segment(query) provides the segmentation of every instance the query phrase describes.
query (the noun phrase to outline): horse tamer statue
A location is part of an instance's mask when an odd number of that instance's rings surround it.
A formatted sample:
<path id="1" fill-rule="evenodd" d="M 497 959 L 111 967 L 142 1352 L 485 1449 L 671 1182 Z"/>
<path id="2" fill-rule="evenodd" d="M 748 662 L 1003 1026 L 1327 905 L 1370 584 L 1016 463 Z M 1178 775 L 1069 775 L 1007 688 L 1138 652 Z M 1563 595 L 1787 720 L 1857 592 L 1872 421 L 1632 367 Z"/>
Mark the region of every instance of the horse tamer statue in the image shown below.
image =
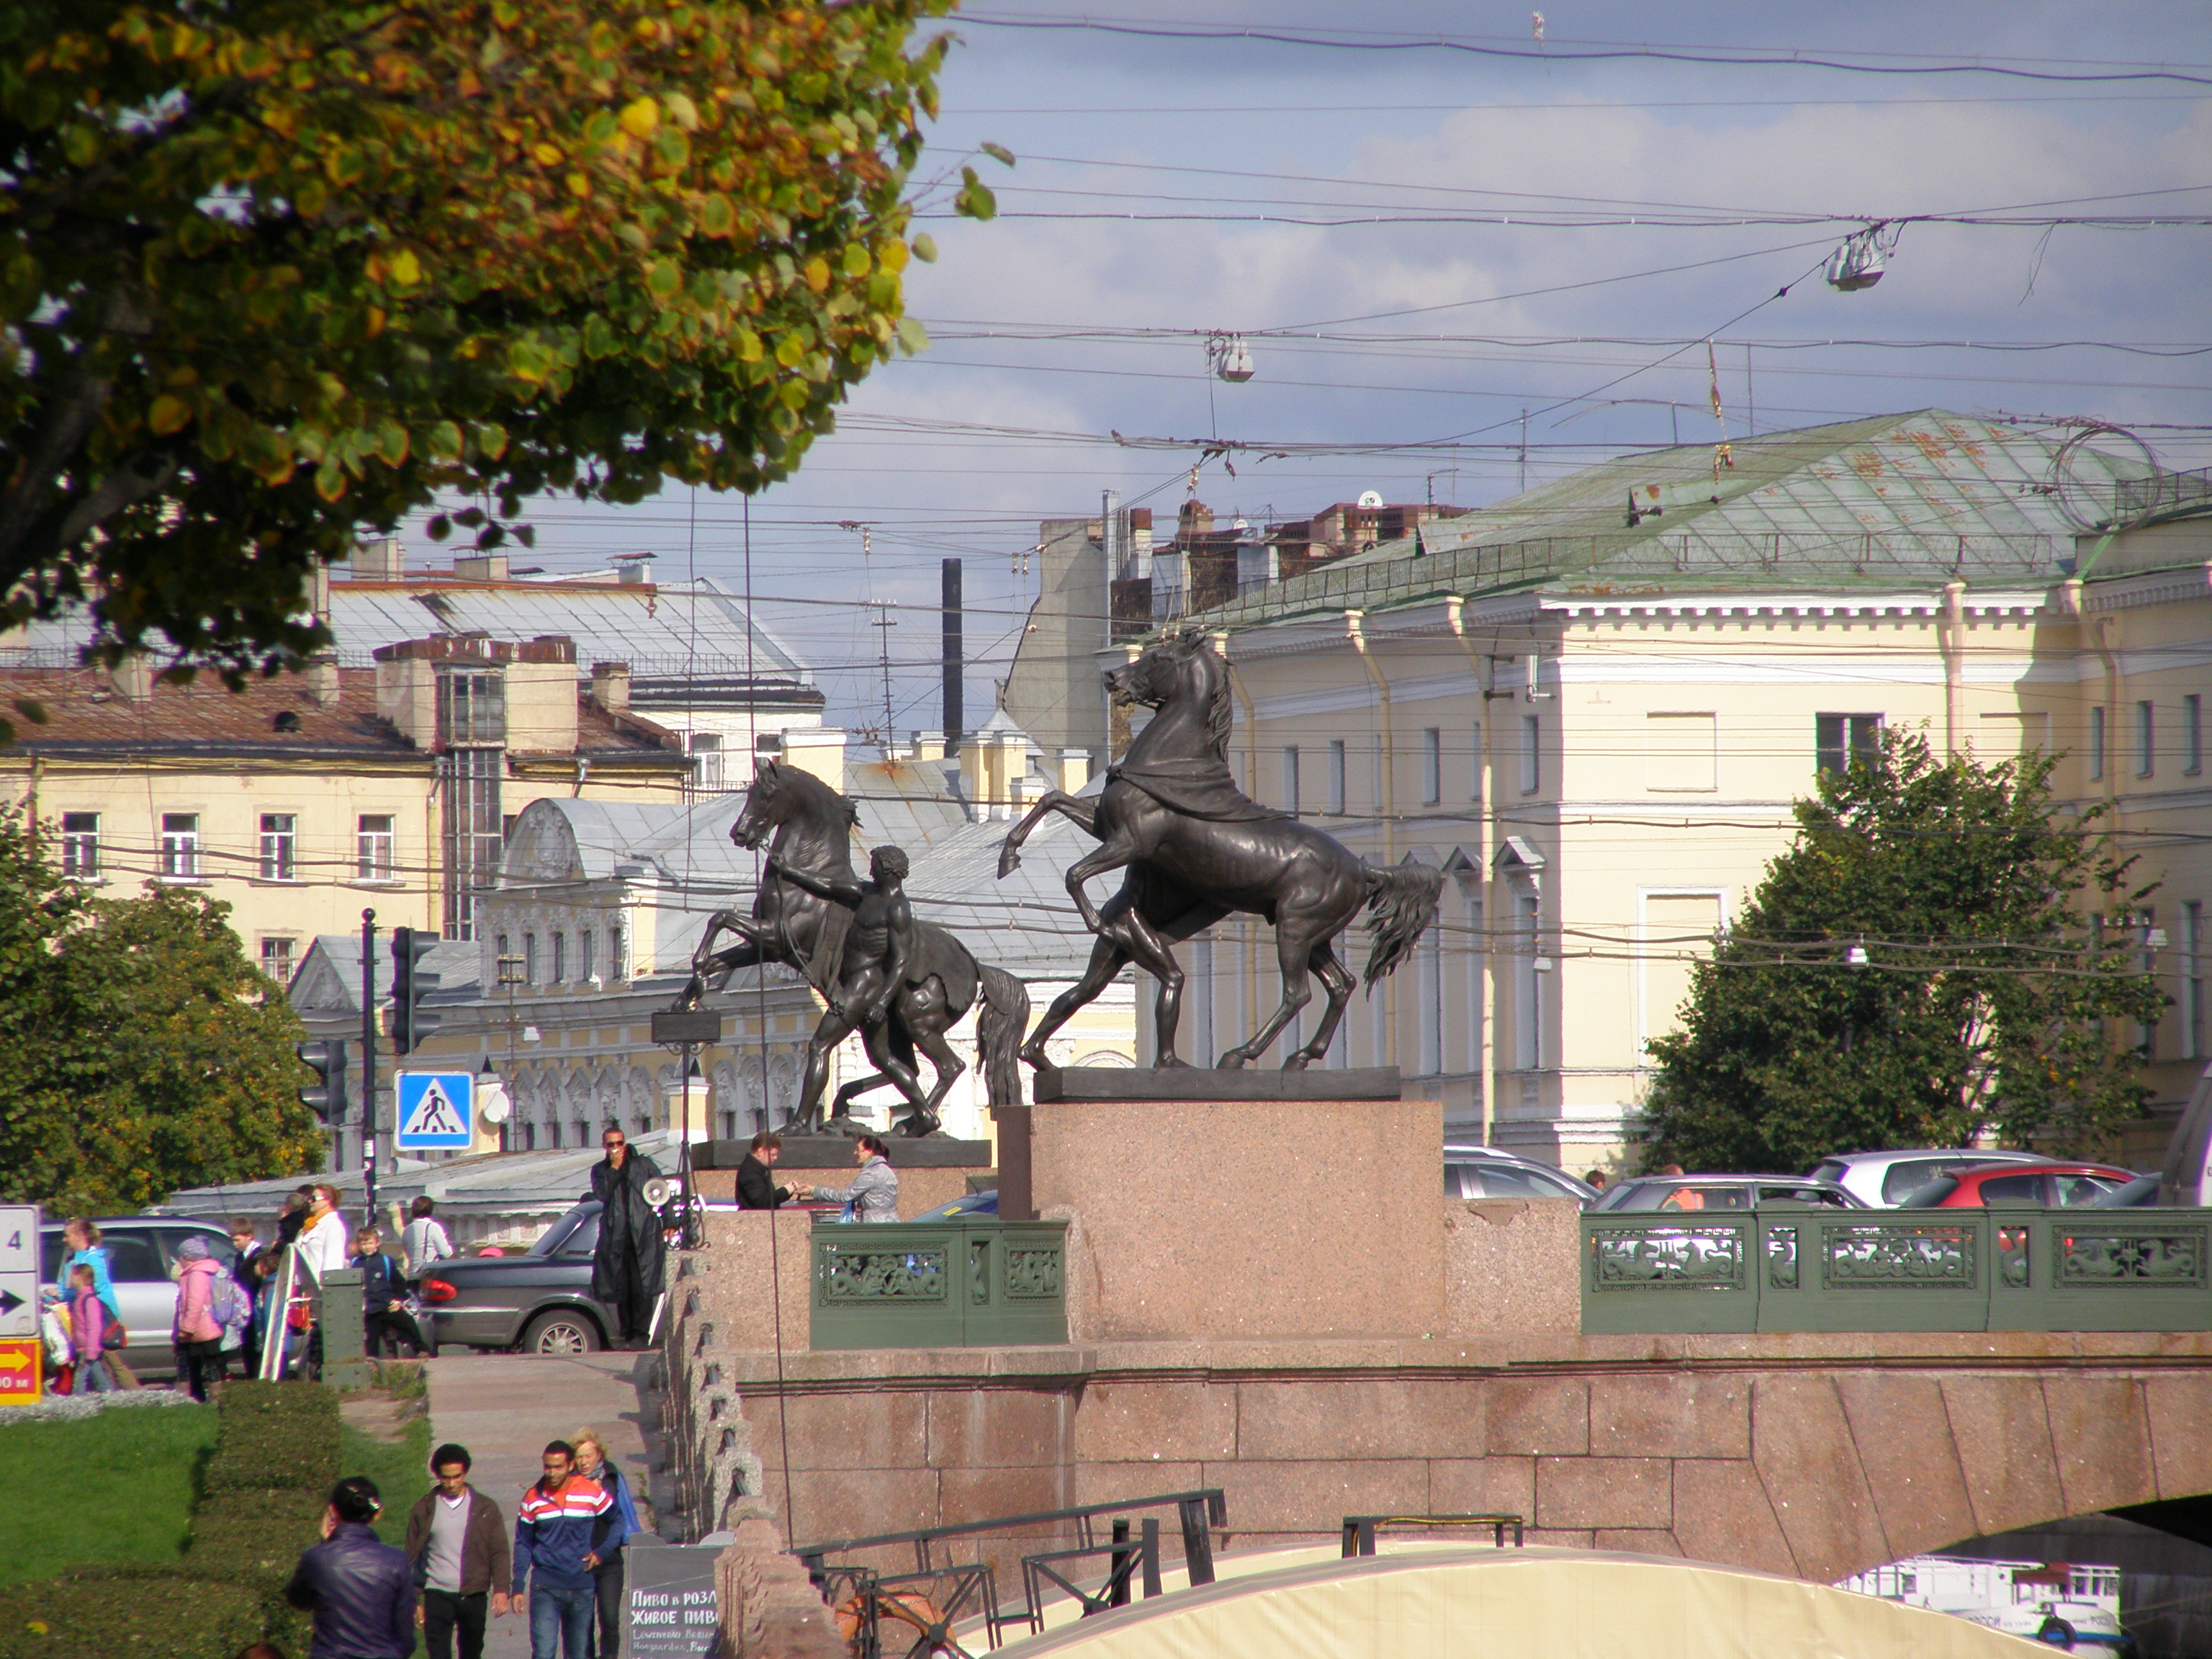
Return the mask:
<path id="1" fill-rule="evenodd" d="M 1227 665 L 1203 636 L 1171 637 L 1104 676 L 1114 701 L 1156 709 L 1094 800 L 1048 791 L 1004 840 L 999 866 L 1001 878 L 1017 867 L 1023 842 L 1046 813 L 1059 812 L 1103 843 L 1068 868 L 1066 884 L 1097 942 L 1082 980 L 1053 1003 L 1020 1051 L 1031 1066 L 1046 1067 L 1046 1040 L 1133 960 L 1155 977 L 1158 1066 L 1183 1066 L 1175 1045 L 1183 975 L 1170 947 L 1232 913 L 1258 914 L 1274 925 L 1283 998 L 1272 1017 L 1249 1040 L 1219 1056 L 1221 1069 L 1250 1066 L 1310 1000 L 1309 974 L 1320 978 L 1328 1000 L 1310 1039 L 1285 1057 L 1283 1069 L 1301 1071 L 1326 1054 L 1357 983 L 1332 947 L 1364 905 L 1372 915 L 1373 943 L 1364 977 L 1370 987 L 1402 963 L 1437 913 L 1443 872 L 1423 866 L 1373 868 L 1322 830 L 1253 802 L 1237 788 L 1224 760 L 1232 718 Z M 1115 869 L 1127 870 L 1121 890 L 1101 908 L 1085 891 L 1086 880 Z"/>
<path id="2" fill-rule="evenodd" d="M 677 1007 L 696 1007 L 715 977 L 722 983 L 738 968 L 776 962 L 798 969 L 830 1006 L 810 1043 L 806 1078 L 786 1129 L 863 1128 L 845 1117 L 853 1097 L 887 1084 L 897 1085 L 911 1109 L 896 1129 L 906 1135 L 927 1135 L 939 1128 L 938 1108 L 965 1067 L 945 1034 L 981 997 L 976 1032 L 989 1104 L 1021 1103 L 1017 1050 L 1030 1012 L 1026 990 L 1014 975 L 976 960 L 951 932 L 910 915 L 897 884 L 904 876 L 904 857 L 895 848 L 878 848 L 866 884 L 850 863 L 849 831 L 860 817 L 851 800 L 798 767 L 772 760 L 760 766 L 730 835 L 738 847 L 769 849 L 750 915 L 723 910 L 710 917 Z M 843 1085 L 836 1094 L 830 1124 L 823 1125 L 819 1104 L 830 1049 L 854 1029 L 878 1072 Z M 873 996 L 854 994 L 872 963 L 848 963 L 853 950 L 883 960 L 891 981 Z M 915 1079 L 916 1049 L 930 1058 L 937 1076 L 926 1095 Z M 738 935 L 738 944 L 718 951 L 716 939 L 726 931 Z"/>

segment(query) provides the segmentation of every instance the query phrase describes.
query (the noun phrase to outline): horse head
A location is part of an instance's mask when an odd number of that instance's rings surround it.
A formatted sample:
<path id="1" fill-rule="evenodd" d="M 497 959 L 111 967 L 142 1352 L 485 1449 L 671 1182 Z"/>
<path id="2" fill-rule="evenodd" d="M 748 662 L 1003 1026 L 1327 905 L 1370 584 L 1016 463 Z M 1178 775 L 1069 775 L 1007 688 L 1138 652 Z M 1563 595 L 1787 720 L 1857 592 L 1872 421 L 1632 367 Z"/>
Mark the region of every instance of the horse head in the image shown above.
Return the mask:
<path id="1" fill-rule="evenodd" d="M 1167 732 L 1194 726 L 1201 735 L 1192 739 L 1210 749 L 1217 759 L 1225 753 L 1231 717 L 1228 666 L 1207 635 L 1195 632 L 1171 632 L 1127 665 L 1108 672 L 1104 678 L 1112 700 L 1119 705 L 1138 705 L 1162 710 L 1167 721 L 1154 744 L 1168 742 Z"/>
<path id="2" fill-rule="evenodd" d="M 734 845 L 750 850 L 759 850 L 781 821 L 780 805 L 784 798 L 781 782 L 782 763 L 769 758 L 761 763 L 746 791 L 744 807 L 728 831 Z"/>
<path id="3" fill-rule="evenodd" d="M 739 847 L 756 851 L 774 839 L 774 851 L 784 853 L 786 842 L 795 839 L 807 853 L 809 864 L 824 856 L 841 865 L 846 861 L 847 831 L 859 822 L 858 810 L 848 799 L 807 771 L 789 763 L 771 758 L 762 762 L 746 793 L 745 805 L 730 830 L 731 840 Z"/>

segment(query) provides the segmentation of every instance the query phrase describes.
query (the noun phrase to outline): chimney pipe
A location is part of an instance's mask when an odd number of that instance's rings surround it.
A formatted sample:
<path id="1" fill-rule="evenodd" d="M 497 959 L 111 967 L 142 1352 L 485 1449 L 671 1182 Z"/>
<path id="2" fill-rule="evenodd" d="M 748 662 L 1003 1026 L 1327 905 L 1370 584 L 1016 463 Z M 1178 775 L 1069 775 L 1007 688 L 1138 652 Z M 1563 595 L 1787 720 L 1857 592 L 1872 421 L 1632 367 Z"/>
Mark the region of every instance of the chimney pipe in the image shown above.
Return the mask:
<path id="1" fill-rule="evenodd" d="M 958 757 L 963 739 L 964 713 L 963 700 L 964 659 L 963 602 L 963 562 L 960 558 L 950 557 L 941 560 L 942 711 L 945 757 Z"/>
<path id="2" fill-rule="evenodd" d="M 338 663 L 333 656 L 321 655 L 310 659 L 306 672 L 308 695 L 318 706 L 325 708 L 334 706 L 340 701 L 342 684 Z"/>
<path id="3" fill-rule="evenodd" d="M 592 665 L 591 695 L 593 702 L 607 713 L 614 714 L 628 714 L 630 706 L 631 670 L 628 663 L 604 661 Z"/>
<path id="4" fill-rule="evenodd" d="M 356 580 L 400 581 L 405 574 L 404 558 L 400 542 L 397 538 L 382 538 L 358 544 L 351 562 Z"/>
<path id="5" fill-rule="evenodd" d="M 118 690 L 129 701 L 141 704 L 150 700 L 153 692 L 154 672 L 149 658 L 143 653 L 131 653 L 112 667 L 112 675 Z"/>

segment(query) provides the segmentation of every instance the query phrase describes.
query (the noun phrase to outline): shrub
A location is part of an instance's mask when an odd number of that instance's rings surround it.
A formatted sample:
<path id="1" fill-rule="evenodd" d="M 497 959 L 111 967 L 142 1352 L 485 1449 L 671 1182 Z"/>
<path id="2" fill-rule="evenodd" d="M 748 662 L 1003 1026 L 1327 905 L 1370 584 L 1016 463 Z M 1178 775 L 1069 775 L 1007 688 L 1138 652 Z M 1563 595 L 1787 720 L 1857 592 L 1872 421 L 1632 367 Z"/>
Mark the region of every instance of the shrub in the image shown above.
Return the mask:
<path id="1" fill-rule="evenodd" d="M 266 1598 L 250 1587 L 179 1576 L 176 1568 L 117 1566 L 74 1570 L 48 1581 L 0 1590 L 0 1659 L 229 1659 L 241 1646 L 263 1639 L 270 1626 Z"/>
<path id="2" fill-rule="evenodd" d="M 229 1491 L 265 1492 L 276 1487 L 325 1491 L 338 1478 L 341 1436 L 337 1396 L 331 1390 L 312 1384 L 252 1382 L 228 1384 L 219 1397 L 220 1425 L 216 1450 L 206 1470 L 204 1490 L 210 1495 Z"/>

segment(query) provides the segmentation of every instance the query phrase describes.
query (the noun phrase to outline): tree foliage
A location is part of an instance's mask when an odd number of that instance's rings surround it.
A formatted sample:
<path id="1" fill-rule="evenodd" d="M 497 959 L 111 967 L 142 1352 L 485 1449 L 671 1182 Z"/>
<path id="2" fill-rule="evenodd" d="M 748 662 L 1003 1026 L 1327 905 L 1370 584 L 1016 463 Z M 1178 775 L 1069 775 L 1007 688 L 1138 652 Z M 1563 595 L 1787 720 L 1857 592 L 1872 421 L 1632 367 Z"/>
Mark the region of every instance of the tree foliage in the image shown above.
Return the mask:
<path id="1" fill-rule="evenodd" d="M 2032 757 L 1984 766 L 1964 756 L 1937 762 L 1921 734 L 1891 730 L 1875 755 L 1820 779 L 1818 798 L 1796 803 L 1796 844 L 1772 861 L 1731 934 L 1693 972 L 1680 1030 L 1649 1045 L 1656 1066 L 1644 1124 L 1648 1163 L 1704 1170 L 1796 1172 L 1831 1152 L 1966 1145 L 1991 1129 L 2009 1143 L 2078 1154 L 2096 1150 L 2142 1109 L 2136 1023 L 2154 1020 L 2166 1000 L 2141 964 L 2126 923 L 2149 889 L 2130 890 L 2130 865 L 2094 827 L 2101 806 L 2075 815 L 2051 799 L 2051 760 Z M 1849 965 L 1853 945 L 1864 948 L 1864 967 Z"/>
<path id="2" fill-rule="evenodd" d="M 325 642 L 301 603 L 309 571 L 434 500 L 482 499 L 451 520 L 495 547 L 528 497 L 547 489 L 624 503 L 671 479 L 750 491 L 790 473 L 851 386 L 895 351 L 927 343 L 902 307 L 908 252 L 933 257 L 904 199 L 946 37 L 913 46 L 915 26 L 950 0 L 28 0 L 0 10 L 0 626 L 88 596 L 112 652 L 165 635 L 182 663 L 270 671 Z M 951 204 L 987 218 L 994 203 L 972 168 L 961 168 Z"/>
<path id="3" fill-rule="evenodd" d="M 135 1210 L 185 1187 L 307 1172 L 321 1165 L 321 1127 L 296 1096 L 308 1075 L 293 1050 L 306 1032 L 278 991 L 250 963 L 222 905 L 188 890 L 152 887 L 139 899 L 101 902 L 59 874 L 17 814 L 0 818 L 0 1199 L 82 1211 Z"/>

